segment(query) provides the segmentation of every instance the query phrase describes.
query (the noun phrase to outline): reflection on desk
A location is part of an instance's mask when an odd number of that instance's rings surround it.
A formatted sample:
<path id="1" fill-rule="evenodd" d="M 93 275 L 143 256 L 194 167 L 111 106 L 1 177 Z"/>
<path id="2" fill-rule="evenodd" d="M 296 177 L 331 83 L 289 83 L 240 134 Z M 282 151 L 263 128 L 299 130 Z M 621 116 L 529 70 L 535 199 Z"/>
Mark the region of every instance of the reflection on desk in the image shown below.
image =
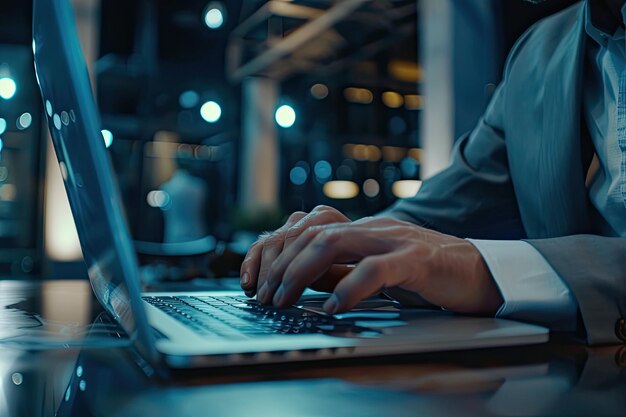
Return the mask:
<path id="1" fill-rule="evenodd" d="M 198 372 L 175 375 L 168 381 L 149 379 L 135 363 L 129 348 L 38 349 L 0 344 L 0 415 L 5 416 L 182 416 L 212 415 L 216 416 L 271 415 L 276 417 L 349 415 L 354 416 L 441 416 L 540 415 L 573 416 L 623 415 L 626 405 L 626 348 L 618 346 L 592 349 L 566 341 L 554 341 L 542 346 L 407 356 L 402 357 Z M 78 289 L 82 283 L 65 284 L 65 290 Z M 86 297 L 86 293 L 78 290 L 73 295 Z"/>

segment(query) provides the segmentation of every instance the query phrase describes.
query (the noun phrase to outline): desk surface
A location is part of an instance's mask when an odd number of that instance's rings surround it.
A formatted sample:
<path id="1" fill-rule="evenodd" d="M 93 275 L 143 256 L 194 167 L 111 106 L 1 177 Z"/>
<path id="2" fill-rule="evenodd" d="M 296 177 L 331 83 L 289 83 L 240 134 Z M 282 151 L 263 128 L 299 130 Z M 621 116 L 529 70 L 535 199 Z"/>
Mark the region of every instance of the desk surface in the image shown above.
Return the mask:
<path id="1" fill-rule="evenodd" d="M 474 416 L 502 415 L 507 416 L 582 416 L 623 415 L 626 408 L 626 346 L 591 348 L 565 341 L 556 341 L 538 346 L 383 358 L 271 367 L 208 371 L 178 375 L 167 381 L 150 378 L 135 364 L 130 349 L 120 345 L 101 348 L 59 343 L 53 347 L 31 342 L 13 343 L 9 328 L 19 320 L 27 324 L 30 318 L 17 314 L 14 305 L 39 310 L 46 323 L 74 336 L 87 327 L 92 331 L 102 329 L 90 324 L 98 311 L 87 282 L 57 282 L 31 283 L 0 281 L 0 416 L 195 416 L 240 416 L 244 415 L 301 416 Z"/>

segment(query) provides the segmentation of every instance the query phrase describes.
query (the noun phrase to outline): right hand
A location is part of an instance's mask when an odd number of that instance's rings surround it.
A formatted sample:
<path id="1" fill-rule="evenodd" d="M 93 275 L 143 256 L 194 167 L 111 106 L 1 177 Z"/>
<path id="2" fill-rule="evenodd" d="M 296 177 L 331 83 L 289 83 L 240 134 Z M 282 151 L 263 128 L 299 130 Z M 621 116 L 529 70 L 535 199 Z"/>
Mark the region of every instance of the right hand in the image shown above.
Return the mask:
<path id="1" fill-rule="evenodd" d="M 269 305 L 272 301 L 273 292 L 264 288 L 269 278 L 268 273 L 274 260 L 307 229 L 312 226 L 318 226 L 336 223 L 347 223 L 351 220 L 334 208 L 326 206 L 317 206 L 310 213 L 300 212 L 293 213 L 282 227 L 273 232 L 263 234 L 250 248 L 241 266 L 241 287 L 250 298 L 256 294 L 259 302 Z M 350 268 L 344 265 L 337 265 L 330 268 L 326 274 L 317 281 L 313 288 L 320 291 L 332 291 L 339 280 L 350 272 Z"/>

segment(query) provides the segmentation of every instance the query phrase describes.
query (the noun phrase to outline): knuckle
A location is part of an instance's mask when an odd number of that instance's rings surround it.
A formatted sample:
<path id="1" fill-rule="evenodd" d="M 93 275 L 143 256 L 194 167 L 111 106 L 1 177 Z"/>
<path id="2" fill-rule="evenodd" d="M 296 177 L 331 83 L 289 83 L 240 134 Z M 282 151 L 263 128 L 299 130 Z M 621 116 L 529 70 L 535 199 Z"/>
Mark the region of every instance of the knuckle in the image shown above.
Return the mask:
<path id="1" fill-rule="evenodd" d="M 247 258 L 252 256 L 253 253 L 258 250 L 263 246 L 263 241 L 260 239 L 258 239 L 250 245 L 248 252 L 248 256 Z"/>
<path id="2" fill-rule="evenodd" d="M 307 213 L 300 211 L 296 211 L 289 216 L 287 223 L 294 223 L 298 221 L 307 215 Z"/>
<path id="3" fill-rule="evenodd" d="M 283 244 L 285 236 L 284 233 L 276 232 L 274 232 L 266 238 L 265 243 L 264 241 L 264 246 L 269 247 L 275 247 L 280 246 Z"/>
<path id="4" fill-rule="evenodd" d="M 376 218 L 372 216 L 365 216 L 367 217 L 363 217 L 358 220 L 357 220 L 353 223 L 368 223 L 376 220 Z"/>
<path id="5" fill-rule="evenodd" d="M 307 240 L 315 238 L 315 237 L 322 229 L 318 226 L 313 226 L 308 228 L 301 233 L 301 236 Z"/>
<path id="6" fill-rule="evenodd" d="M 376 259 L 366 258 L 360 264 L 363 271 L 366 275 L 376 276 L 380 275 L 384 268 L 384 263 Z"/>
<path id="7" fill-rule="evenodd" d="M 291 240 L 299 236 L 303 231 L 301 228 L 295 227 L 291 227 L 285 234 L 285 240 Z"/>
<path id="8" fill-rule="evenodd" d="M 331 207 L 326 205 L 317 205 L 312 211 L 317 213 L 320 212 L 324 212 L 331 211 L 335 210 Z"/>
<path id="9" fill-rule="evenodd" d="M 326 247 L 333 244 L 337 240 L 338 236 L 338 231 L 334 230 L 326 228 L 327 229 L 321 229 L 316 235 L 313 240 L 313 244 L 320 247 Z"/>

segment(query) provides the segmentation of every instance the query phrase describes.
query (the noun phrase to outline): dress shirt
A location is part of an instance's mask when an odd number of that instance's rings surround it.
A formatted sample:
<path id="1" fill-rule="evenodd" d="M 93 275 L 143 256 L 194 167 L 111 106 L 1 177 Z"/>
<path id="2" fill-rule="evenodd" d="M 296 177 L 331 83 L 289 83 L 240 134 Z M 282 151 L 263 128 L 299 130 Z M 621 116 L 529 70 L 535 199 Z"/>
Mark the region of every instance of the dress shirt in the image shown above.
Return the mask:
<path id="1" fill-rule="evenodd" d="M 588 187 L 590 200 L 597 211 L 597 228 L 605 235 L 626 236 L 626 55 L 624 29 L 626 18 L 626 5 L 622 6 L 622 21 L 618 21 L 605 3 L 587 1 L 585 13 L 585 28 L 589 38 L 587 46 L 583 91 L 583 115 L 601 167 L 591 179 Z M 576 329 L 577 302 L 563 281 L 537 250 L 525 242 L 517 241 L 499 241 L 469 240 L 481 253 L 502 295 L 504 302 L 496 316 L 540 323 L 546 325 L 554 330 L 569 331 Z"/>

